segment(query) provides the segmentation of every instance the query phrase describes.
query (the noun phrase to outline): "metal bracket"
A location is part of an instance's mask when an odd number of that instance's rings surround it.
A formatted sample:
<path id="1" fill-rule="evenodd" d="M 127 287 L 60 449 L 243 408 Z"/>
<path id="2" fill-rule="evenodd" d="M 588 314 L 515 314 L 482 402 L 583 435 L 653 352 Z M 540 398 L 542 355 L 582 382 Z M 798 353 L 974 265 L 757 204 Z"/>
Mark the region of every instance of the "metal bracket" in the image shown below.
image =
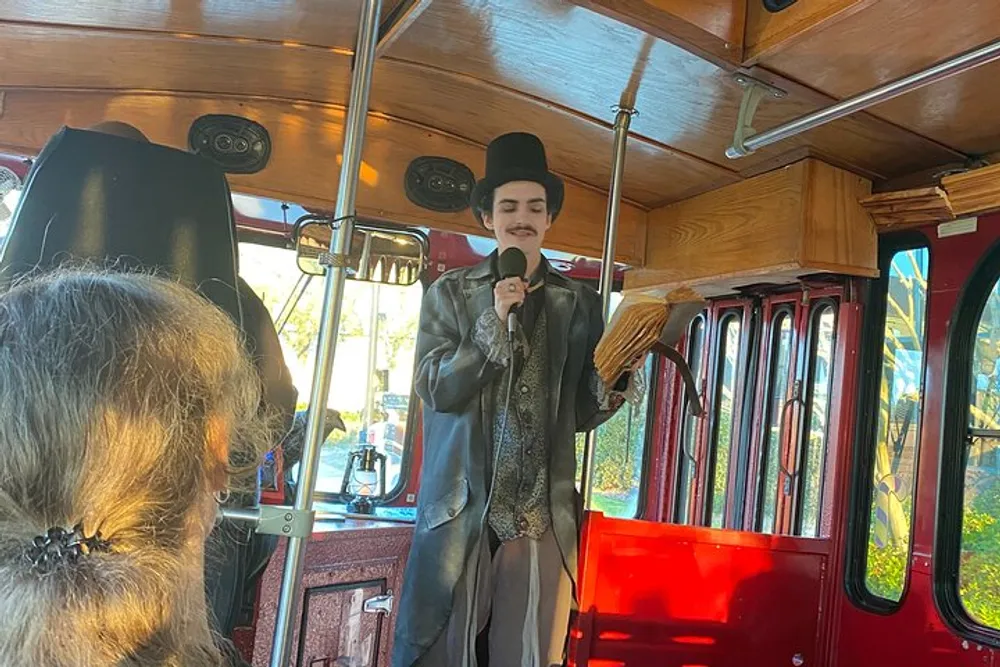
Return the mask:
<path id="1" fill-rule="evenodd" d="M 349 262 L 350 258 L 348 255 L 325 252 L 321 252 L 318 256 L 318 261 L 322 266 L 330 268 L 347 268 L 351 265 Z"/>
<path id="2" fill-rule="evenodd" d="M 285 507 L 268 505 L 260 505 L 260 518 L 255 531 L 260 534 L 280 535 L 288 537 L 301 537 L 308 538 L 312 535 L 315 516 L 314 510 L 297 510 Z"/>
<path id="3" fill-rule="evenodd" d="M 394 600 L 394 594 L 390 589 L 386 594 L 380 595 L 364 600 L 363 605 L 363 612 L 368 613 L 390 615 L 392 612 Z"/>
<path id="4" fill-rule="evenodd" d="M 726 150 L 726 156 L 732 159 L 748 155 L 754 152 L 746 148 L 745 140 L 757 133 L 752 125 L 756 111 L 761 100 L 767 97 L 775 99 L 781 99 L 787 96 L 787 92 L 750 76 L 743 72 L 738 72 L 733 75 L 734 81 L 744 89 L 732 146 Z"/>
<path id="5" fill-rule="evenodd" d="M 624 106 L 616 104 L 611 106 L 611 110 L 616 115 L 624 111 L 630 115 L 630 116 L 635 117 L 639 115 L 638 110 L 629 106 Z"/>
<path id="6" fill-rule="evenodd" d="M 220 508 L 219 513 L 223 518 L 235 521 L 242 521 L 252 523 L 256 533 L 261 534 L 307 538 L 311 536 L 316 515 L 315 511 L 297 510 L 291 507 L 272 505 L 259 505 L 252 508 Z"/>

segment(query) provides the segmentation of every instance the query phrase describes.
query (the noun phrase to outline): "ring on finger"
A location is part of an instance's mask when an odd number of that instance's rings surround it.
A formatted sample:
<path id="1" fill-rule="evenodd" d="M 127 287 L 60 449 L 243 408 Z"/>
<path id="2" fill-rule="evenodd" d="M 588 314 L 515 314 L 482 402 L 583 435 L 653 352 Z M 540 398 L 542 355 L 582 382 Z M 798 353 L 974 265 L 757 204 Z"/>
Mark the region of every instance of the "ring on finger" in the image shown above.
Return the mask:
<path id="1" fill-rule="evenodd" d="M 514 292 L 518 291 L 517 290 L 516 286 L 514 284 L 510 284 L 508 288 L 508 291 L 513 293 Z"/>

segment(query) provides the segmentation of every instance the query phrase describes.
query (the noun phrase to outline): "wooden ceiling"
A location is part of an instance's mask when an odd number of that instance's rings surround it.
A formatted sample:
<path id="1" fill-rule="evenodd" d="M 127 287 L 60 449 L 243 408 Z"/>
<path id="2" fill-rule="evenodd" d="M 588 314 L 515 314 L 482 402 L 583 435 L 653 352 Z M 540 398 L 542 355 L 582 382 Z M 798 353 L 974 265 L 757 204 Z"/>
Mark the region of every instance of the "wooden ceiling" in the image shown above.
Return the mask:
<path id="1" fill-rule="evenodd" d="M 374 72 L 366 163 L 382 180 L 361 193 L 360 208 L 402 221 L 474 232 L 471 214 L 437 215 L 417 208 L 402 195 L 402 173 L 411 158 L 431 153 L 461 159 L 481 176 L 483 147 L 496 135 L 513 130 L 535 131 L 546 142 L 552 167 L 567 178 L 586 241 L 576 241 L 570 228 L 558 232 L 557 247 L 599 254 L 604 191 L 610 178 L 612 106 L 632 99 L 640 114 L 633 120 L 624 187 L 627 226 L 618 255 L 627 262 L 643 262 L 645 211 L 814 155 L 879 182 L 1000 150 L 1000 121 L 994 119 L 997 63 L 943 82 L 735 161 L 726 159 L 743 93 L 732 74 L 742 68 L 788 92 L 786 98 L 762 101 L 754 125 L 761 130 L 1000 37 L 1000 4 L 994 0 L 967 0 L 959 11 L 938 0 L 802 0 L 781 14 L 768 14 L 755 0 L 384 0 L 383 17 L 416 7 L 415 20 L 386 47 Z M 346 102 L 360 0 L 0 0 L 0 148 L 35 152 L 61 124 L 85 125 L 108 117 L 133 122 L 156 140 L 184 147 L 190 121 L 203 112 L 241 113 L 266 124 L 275 142 L 275 161 L 259 175 L 234 178 L 234 187 L 306 203 L 328 204 L 334 193 L 342 114 Z"/>

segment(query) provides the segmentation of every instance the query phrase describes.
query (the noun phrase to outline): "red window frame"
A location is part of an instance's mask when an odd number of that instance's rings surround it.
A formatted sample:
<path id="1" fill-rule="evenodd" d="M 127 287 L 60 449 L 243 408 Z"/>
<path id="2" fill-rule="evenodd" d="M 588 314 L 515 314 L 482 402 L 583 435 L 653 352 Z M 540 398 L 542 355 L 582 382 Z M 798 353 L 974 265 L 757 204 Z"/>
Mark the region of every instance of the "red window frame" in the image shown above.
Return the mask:
<path id="1" fill-rule="evenodd" d="M 711 302 L 703 314 L 705 331 L 701 347 L 699 392 L 705 409 L 701 417 L 691 420 L 685 419 L 684 389 L 676 373 L 666 371 L 659 379 L 669 390 L 659 395 L 670 397 L 671 405 L 659 415 L 666 427 L 657 430 L 666 455 L 661 480 L 665 488 L 656 496 L 661 505 L 658 517 L 665 521 L 705 526 L 711 525 L 710 495 L 713 471 L 710 447 L 719 422 L 720 349 L 724 322 L 735 312 L 740 318 L 740 343 L 731 428 L 731 445 L 724 529 L 759 530 L 758 515 L 765 492 L 761 488 L 761 457 L 767 446 L 768 411 L 767 400 L 771 381 L 775 317 L 786 311 L 792 322 L 792 344 L 784 401 L 787 412 L 780 438 L 782 468 L 777 477 L 775 534 L 796 534 L 800 521 L 804 470 L 798 469 L 807 443 L 810 371 L 812 363 L 812 331 L 815 314 L 828 304 L 833 307 L 835 316 L 830 368 L 839 367 L 837 339 L 842 335 L 840 310 L 845 301 L 845 286 L 838 284 L 800 287 L 760 297 L 729 298 Z M 830 424 L 836 403 L 832 398 L 828 407 L 817 538 L 828 536 L 832 487 L 831 463 L 835 457 L 836 442 Z M 697 429 L 693 452 L 697 461 L 689 499 L 679 497 L 679 466 L 682 462 L 682 440 L 686 427 Z M 678 347 L 688 354 L 690 342 L 685 338 Z M 752 401 L 741 400 L 747 390 L 754 392 Z M 748 430 L 743 428 L 747 419 L 751 420 Z"/>

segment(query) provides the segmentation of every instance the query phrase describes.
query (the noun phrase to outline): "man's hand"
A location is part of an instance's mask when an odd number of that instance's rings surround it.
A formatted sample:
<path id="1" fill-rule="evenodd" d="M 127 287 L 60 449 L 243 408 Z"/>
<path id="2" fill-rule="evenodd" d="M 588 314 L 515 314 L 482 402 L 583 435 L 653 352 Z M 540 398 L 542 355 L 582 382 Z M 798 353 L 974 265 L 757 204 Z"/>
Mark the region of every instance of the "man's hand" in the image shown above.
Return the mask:
<path id="1" fill-rule="evenodd" d="M 494 308 L 501 321 L 506 322 L 509 314 L 513 307 L 521 305 L 525 301 L 528 283 L 522 279 L 518 278 L 509 278 L 498 282 L 494 288 Z"/>

